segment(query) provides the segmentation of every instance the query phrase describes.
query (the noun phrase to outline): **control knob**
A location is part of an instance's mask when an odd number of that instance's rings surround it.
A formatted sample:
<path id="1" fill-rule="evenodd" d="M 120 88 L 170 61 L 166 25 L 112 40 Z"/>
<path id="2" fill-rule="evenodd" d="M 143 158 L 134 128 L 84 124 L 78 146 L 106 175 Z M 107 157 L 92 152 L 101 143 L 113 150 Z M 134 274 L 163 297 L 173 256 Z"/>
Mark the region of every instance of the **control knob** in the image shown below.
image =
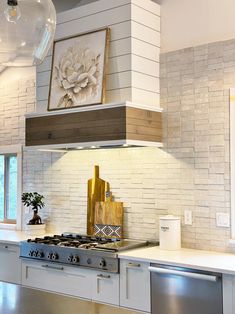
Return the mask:
<path id="1" fill-rule="evenodd" d="M 41 251 L 39 251 L 37 255 L 39 258 L 43 258 L 44 257 L 44 253 Z"/>
<path id="2" fill-rule="evenodd" d="M 57 260 L 59 257 L 57 253 L 52 253 L 52 255 L 51 259 L 53 260 Z"/>
<path id="3" fill-rule="evenodd" d="M 52 259 L 52 254 L 54 253 L 49 252 L 51 253 L 48 253 L 47 257 L 48 259 Z"/>
<path id="4" fill-rule="evenodd" d="M 99 266 L 103 268 L 106 266 L 106 262 L 105 259 L 102 258 L 99 263 Z"/>
<path id="5" fill-rule="evenodd" d="M 73 262 L 73 255 L 71 255 L 67 258 L 68 262 Z"/>
<path id="6" fill-rule="evenodd" d="M 34 255 L 33 256 L 34 252 L 33 250 L 30 250 L 28 255 L 31 257 L 35 256 Z"/>
<path id="7" fill-rule="evenodd" d="M 80 259 L 79 260 L 79 256 L 75 255 L 77 256 L 74 256 L 72 260 L 74 264 L 75 263 L 78 263 Z"/>
<path id="8" fill-rule="evenodd" d="M 38 251 L 36 250 L 35 252 L 34 250 L 32 256 L 36 258 L 38 255 Z"/>

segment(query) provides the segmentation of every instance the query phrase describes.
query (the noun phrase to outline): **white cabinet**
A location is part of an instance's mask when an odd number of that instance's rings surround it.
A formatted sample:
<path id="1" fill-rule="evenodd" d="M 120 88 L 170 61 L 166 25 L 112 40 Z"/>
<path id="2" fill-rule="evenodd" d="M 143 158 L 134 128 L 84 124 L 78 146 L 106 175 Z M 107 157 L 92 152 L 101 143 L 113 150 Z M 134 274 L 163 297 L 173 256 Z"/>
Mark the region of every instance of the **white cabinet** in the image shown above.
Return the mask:
<path id="1" fill-rule="evenodd" d="M 223 314 L 234 314 L 235 312 L 235 276 L 229 275 L 223 275 Z"/>
<path id="2" fill-rule="evenodd" d="M 135 309 L 140 311 L 149 312 L 151 311 L 150 300 L 150 273 L 148 269 L 149 263 L 136 262 L 129 260 L 121 260 L 120 263 L 120 306 Z"/>
<path id="3" fill-rule="evenodd" d="M 22 263 L 22 283 L 23 285 L 45 290 L 66 294 L 88 299 L 91 299 L 92 295 L 92 276 L 93 272 L 88 269 L 65 266 L 58 264 L 41 262 L 29 261 L 24 260 Z"/>
<path id="4" fill-rule="evenodd" d="M 107 303 L 115 305 L 119 305 L 119 274 L 114 274 L 102 272 L 94 272 L 93 277 L 93 281 L 92 288 L 93 286 L 92 296 L 92 300 L 103 303 Z"/>
<path id="5" fill-rule="evenodd" d="M 119 305 L 119 274 L 114 274 L 97 271 L 95 270 L 78 267 L 65 266 L 58 263 L 50 263 L 34 261 L 22 260 L 22 283 L 23 285 L 36 288 L 60 293 L 93 300 L 98 302 Z"/>
<path id="6" fill-rule="evenodd" d="M 0 243 L 0 281 L 4 281 L 12 283 L 20 284 L 21 282 L 21 261 L 19 258 L 19 246 L 17 245 Z"/>

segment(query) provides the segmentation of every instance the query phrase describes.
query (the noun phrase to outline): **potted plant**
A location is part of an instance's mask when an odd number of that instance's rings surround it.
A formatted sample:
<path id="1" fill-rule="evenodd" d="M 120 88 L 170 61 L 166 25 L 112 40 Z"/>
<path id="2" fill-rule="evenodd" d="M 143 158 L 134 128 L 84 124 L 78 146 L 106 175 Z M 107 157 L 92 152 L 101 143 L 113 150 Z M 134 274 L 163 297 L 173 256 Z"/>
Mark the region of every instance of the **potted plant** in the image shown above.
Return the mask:
<path id="1" fill-rule="evenodd" d="M 42 219 L 41 218 L 38 214 L 39 209 L 43 208 L 45 205 L 44 201 L 44 196 L 36 192 L 26 192 L 22 194 L 22 203 L 27 207 L 31 207 L 33 211 L 33 215 L 32 219 L 30 219 L 26 226 L 26 231 L 31 234 L 40 233 L 44 232 L 45 228 L 45 224 L 42 223 Z"/>

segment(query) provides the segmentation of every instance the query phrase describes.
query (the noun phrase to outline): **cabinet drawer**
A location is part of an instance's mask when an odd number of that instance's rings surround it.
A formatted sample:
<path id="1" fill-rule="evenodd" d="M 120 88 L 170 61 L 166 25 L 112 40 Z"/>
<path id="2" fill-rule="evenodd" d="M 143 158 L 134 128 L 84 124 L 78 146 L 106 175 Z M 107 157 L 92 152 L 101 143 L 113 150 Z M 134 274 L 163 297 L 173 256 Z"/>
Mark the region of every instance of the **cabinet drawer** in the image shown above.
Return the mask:
<path id="1" fill-rule="evenodd" d="M 20 284 L 21 282 L 21 261 L 19 258 L 19 246 L 10 244 L 6 244 L 2 243 L 0 245 L 0 281 L 4 281 L 12 283 Z"/>
<path id="2" fill-rule="evenodd" d="M 121 260 L 120 265 L 120 306 L 135 309 L 140 311 L 149 312 L 151 308 L 150 303 L 150 273 L 148 269 L 150 264 L 148 263 L 137 262 L 129 260 Z"/>
<path id="3" fill-rule="evenodd" d="M 119 305 L 119 274 L 114 274 L 102 272 L 95 272 L 94 276 L 93 277 L 93 285 L 92 283 L 93 289 L 92 298 L 93 300 L 98 302 L 107 303 L 115 305 Z"/>
<path id="4" fill-rule="evenodd" d="M 91 274 L 89 270 L 81 268 L 63 266 L 59 264 L 49 263 L 34 262 L 22 261 L 22 283 L 23 285 L 45 290 L 53 291 L 56 292 L 75 296 L 88 299 L 91 299 Z"/>

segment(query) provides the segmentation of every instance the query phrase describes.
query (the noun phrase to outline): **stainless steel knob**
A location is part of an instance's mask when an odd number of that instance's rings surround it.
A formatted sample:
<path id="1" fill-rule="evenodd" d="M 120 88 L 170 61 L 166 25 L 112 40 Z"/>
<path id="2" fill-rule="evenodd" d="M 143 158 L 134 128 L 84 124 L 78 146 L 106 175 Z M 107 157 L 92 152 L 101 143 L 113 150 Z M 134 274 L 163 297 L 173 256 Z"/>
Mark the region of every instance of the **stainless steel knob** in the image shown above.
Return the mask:
<path id="1" fill-rule="evenodd" d="M 79 256 L 74 256 L 72 260 L 74 264 L 75 263 L 78 263 L 80 259 L 79 260 Z"/>
<path id="2" fill-rule="evenodd" d="M 54 260 L 57 260 L 59 257 L 57 253 L 52 253 L 52 258 L 50 259 Z"/>
<path id="3" fill-rule="evenodd" d="M 43 258 L 44 257 L 44 253 L 41 251 L 39 251 L 37 255 L 39 258 Z"/>
<path id="4" fill-rule="evenodd" d="M 73 255 L 71 255 L 67 258 L 68 262 L 73 262 Z"/>
<path id="5" fill-rule="evenodd" d="M 106 262 L 105 259 L 102 258 L 99 263 L 99 266 L 103 268 L 104 267 L 106 266 Z"/>
<path id="6" fill-rule="evenodd" d="M 51 261 L 52 257 L 52 253 L 48 253 L 47 258 L 48 259 L 50 259 Z"/>
<path id="7" fill-rule="evenodd" d="M 37 251 L 33 251 L 33 255 L 31 256 L 36 257 L 38 256 L 38 251 L 36 250 Z"/>

